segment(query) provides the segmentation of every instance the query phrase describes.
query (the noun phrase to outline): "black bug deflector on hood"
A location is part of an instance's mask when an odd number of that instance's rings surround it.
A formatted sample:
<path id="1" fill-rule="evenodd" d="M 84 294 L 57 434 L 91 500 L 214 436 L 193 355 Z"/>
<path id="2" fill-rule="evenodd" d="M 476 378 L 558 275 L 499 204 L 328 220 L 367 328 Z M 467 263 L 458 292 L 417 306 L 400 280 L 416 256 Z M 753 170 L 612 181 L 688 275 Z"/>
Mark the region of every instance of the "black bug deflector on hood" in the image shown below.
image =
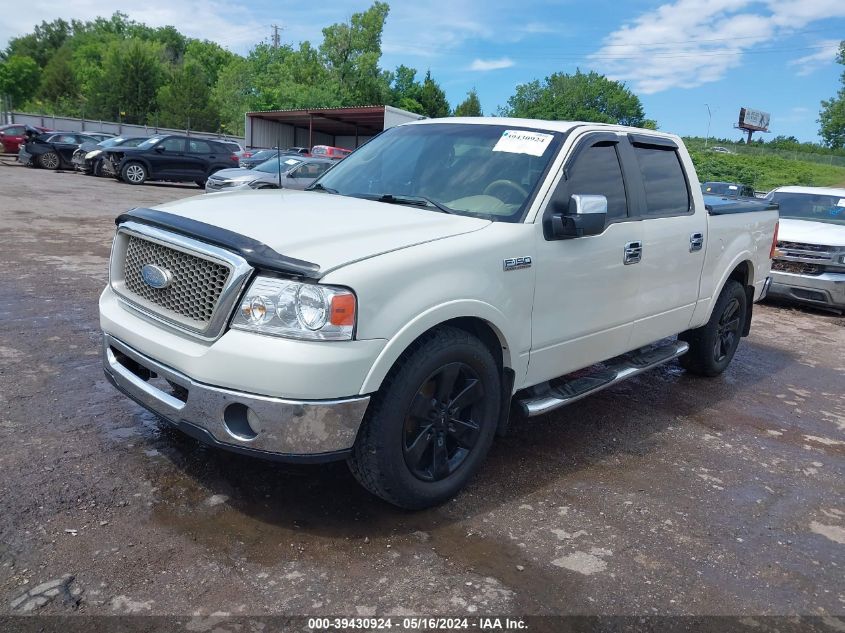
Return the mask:
<path id="1" fill-rule="evenodd" d="M 245 259 L 248 263 L 256 268 L 294 275 L 315 280 L 320 278 L 320 266 L 314 263 L 285 256 L 277 252 L 262 242 L 241 234 L 203 222 L 167 212 L 145 208 L 135 208 L 117 217 L 115 222 L 118 226 L 127 221 L 137 222 L 169 231 L 233 251 Z"/>

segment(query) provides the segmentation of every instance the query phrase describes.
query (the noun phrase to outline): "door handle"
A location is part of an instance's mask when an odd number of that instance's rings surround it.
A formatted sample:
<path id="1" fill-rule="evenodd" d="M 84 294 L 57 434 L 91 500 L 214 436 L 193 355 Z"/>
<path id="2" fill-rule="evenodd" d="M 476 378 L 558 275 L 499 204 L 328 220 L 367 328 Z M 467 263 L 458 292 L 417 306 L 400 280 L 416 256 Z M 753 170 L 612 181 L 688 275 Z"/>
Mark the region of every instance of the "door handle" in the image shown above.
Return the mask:
<path id="1" fill-rule="evenodd" d="M 702 233 L 697 232 L 690 235 L 690 242 L 689 251 L 692 252 L 700 251 L 703 247 L 704 241 L 704 237 Z"/>
<path id="2" fill-rule="evenodd" d="M 642 257 L 642 242 L 638 241 L 625 243 L 623 262 L 626 265 L 634 264 L 640 262 Z"/>

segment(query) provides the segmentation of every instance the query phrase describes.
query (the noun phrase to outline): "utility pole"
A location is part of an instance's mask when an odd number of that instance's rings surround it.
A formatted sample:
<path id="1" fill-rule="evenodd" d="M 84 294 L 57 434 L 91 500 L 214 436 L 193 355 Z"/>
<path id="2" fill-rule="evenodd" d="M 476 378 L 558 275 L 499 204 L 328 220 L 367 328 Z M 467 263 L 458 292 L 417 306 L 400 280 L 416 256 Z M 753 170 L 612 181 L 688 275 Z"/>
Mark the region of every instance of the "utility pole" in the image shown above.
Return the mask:
<path id="1" fill-rule="evenodd" d="M 272 43 L 274 49 L 278 49 L 280 45 L 280 31 L 282 28 L 275 24 L 271 25 L 272 30 L 273 28 Z"/>
<path id="2" fill-rule="evenodd" d="M 712 117 L 711 108 L 710 110 L 709 104 L 705 104 L 708 112 L 708 119 L 707 132 L 705 142 L 705 149 L 707 149 L 709 141 L 711 121 Z"/>

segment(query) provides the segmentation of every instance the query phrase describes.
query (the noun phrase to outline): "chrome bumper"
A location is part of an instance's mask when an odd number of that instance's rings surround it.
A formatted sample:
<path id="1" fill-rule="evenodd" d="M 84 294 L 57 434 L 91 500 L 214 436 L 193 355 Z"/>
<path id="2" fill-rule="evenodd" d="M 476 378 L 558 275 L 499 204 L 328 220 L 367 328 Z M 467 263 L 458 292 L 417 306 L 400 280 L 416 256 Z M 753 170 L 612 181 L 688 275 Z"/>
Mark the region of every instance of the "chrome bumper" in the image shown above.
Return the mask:
<path id="1" fill-rule="evenodd" d="M 188 434 L 202 441 L 227 449 L 269 458 L 293 461 L 328 461 L 344 458 L 353 444 L 369 402 L 369 396 L 333 400 L 299 401 L 256 395 L 202 384 L 149 358 L 113 337 L 103 333 L 103 360 L 106 377 L 119 390 L 147 409 L 172 423 Z M 149 381 L 155 377 L 168 382 L 158 386 Z"/>
<path id="2" fill-rule="evenodd" d="M 805 275 L 772 270 L 772 283 L 769 292 L 769 297 L 778 297 L 812 305 L 822 306 L 840 310 L 845 309 L 845 273 L 824 273 L 817 275 Z"/>

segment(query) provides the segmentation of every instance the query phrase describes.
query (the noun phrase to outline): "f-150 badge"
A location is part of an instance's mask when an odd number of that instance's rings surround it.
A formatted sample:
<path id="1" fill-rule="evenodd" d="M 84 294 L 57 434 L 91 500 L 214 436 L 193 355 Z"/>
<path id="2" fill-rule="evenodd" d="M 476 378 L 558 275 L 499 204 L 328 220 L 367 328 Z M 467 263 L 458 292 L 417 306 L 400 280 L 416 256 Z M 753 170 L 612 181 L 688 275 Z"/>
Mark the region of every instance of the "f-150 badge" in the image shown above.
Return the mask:
<path id="1" fill-rule="evenodd" d="M 508 258 L 503 260 L 503 270 L 508 271 L 517 270 L 531 267 L 532 263 L 532 260 L 530 256 L 523 256 L 525 257 Z"/>

